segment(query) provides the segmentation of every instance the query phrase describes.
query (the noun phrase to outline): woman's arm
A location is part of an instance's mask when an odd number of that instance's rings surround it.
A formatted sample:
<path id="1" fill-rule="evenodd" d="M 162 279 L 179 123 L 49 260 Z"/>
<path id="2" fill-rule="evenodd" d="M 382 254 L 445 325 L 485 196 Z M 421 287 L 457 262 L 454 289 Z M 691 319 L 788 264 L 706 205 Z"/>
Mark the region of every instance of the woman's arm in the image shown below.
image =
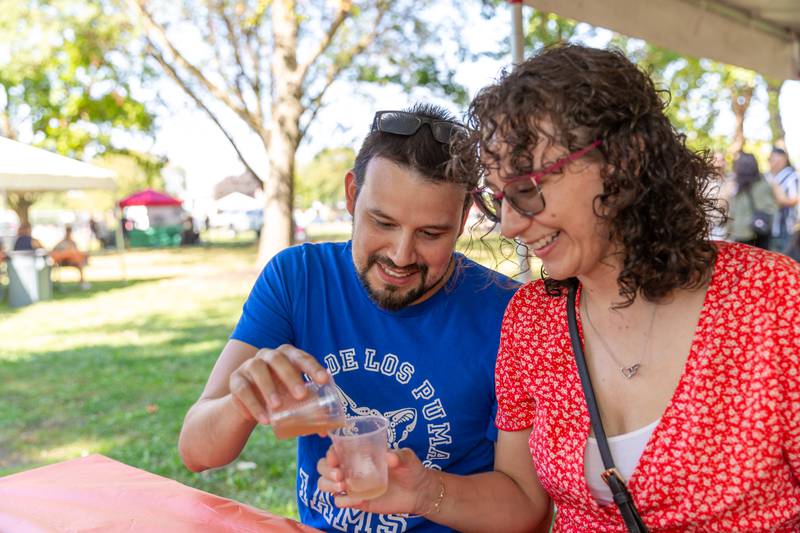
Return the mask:
<path id="1" fill-rule="evenodd" d="M 359 501 L 342 494 L 334 497 L 337 507 L 350 507 L 368 512 L 422 514 L 430 520 L 463 532 L 517 532 L 548 531 L 551 507 L 549 497 L 540 484 L 535 471 L 528 446 L 530 429 L 513 432 L 499 431 L 495 452 L 495 467 L 493 472 L 461 476 L 424 468 L 421 462 L 409 449 L 389 453 L 390 474 L 388 491 L 375 500 Z M 347 490 L 346 481 L 338 467 L 338 460 L 332 448 L 327 457 L 320 460 L 318 470 L 322 476 L 319 482 L 320 490 L 337 494 Z"/>
<path id="2" fill-rule="evenodd" d="M 540 483 L 534 467 L 528 443 L 530 435 L 530 429 L 516 432 L 499 431 L 498 440 L 496 447 L 494 472 L 469 476 L 442 475 L 445 486 L 445 494 L 439 512 L 427 518 L 457 530 L 467 532 L 547 531 L 549 527 L 550 509 L 550 500 Z"/>

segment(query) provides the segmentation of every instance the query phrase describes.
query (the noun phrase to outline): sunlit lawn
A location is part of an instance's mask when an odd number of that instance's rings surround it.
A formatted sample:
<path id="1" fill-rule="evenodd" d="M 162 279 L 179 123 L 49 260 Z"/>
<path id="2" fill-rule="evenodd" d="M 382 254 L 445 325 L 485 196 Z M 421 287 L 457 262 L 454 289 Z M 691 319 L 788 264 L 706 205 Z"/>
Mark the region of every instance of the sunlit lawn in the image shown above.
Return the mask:
<path id="1" fill-rule="evenodd" d="M 230 466 L 198 475 L 185 470 L 178 457 L 176 443 L 183 416 L 200 391 L 239 314 L 243 302 L 257 274 L 254 244 L 245 240 L 230 244 L 167 250 L 130 251 L 123 259 L 114 254 L 93 257 L 86 275 L 93 285 L 89 291 L 78 290 L 75 273 L 66 268 L 53 276 L 60 280 L 53 300 L 14 310 L 0 303 L 0 476 L 92 453 L 98 453 L 204 490 L 285 515 L 296 516 L 294 497 L 294 442 L 275 441 L 269 428 L 258 428 L 238 460 Z M 493 266 L 495 262 L 477 243 L 471 253 Z M 500 269 L 507 271 L 515 266 L 507 261 Z"/>

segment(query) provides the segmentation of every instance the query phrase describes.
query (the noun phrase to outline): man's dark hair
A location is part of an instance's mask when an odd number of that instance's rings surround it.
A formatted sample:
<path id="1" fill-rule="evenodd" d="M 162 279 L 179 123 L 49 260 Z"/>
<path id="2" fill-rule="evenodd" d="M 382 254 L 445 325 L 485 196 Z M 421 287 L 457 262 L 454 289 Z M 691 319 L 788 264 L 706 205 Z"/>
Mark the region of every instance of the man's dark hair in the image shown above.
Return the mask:
<path id="1" fill-rule="evenodd" d="M 669 92 L 657 89 L 648 75 L 619 52 L 568 44 L 548 48 L 502 75 L 497 82 L 481 90 L 471 104 L 468 119 L 469 140 L 454 142 L 452 171 L 466 175 L 485 173 L 488 166 L 498 167 L 505 154 L 497 149 L 504 145 L 507 150 L 510 175 L 533 171 L 532 149 L 539 143 L 554 143 L 573 153 L 599 139 L 603 143 L 585 157 L 602 163 L 604 190 L 595 200 L 595 213 L 608 222 L 612 240 L 622 245 L 622 268 L 617 281 L 624 305 L 629 305 L 640 294 L 651 301 L 659 301 L 678 288 L 698 288 L 710 278 L 716 256 L 716 247 L 707 239 L 713 219 L 723 217 L 714 201 L 707 193 L 716 174 L 709 152 L 695 153 L 686 146 L 685 136 L 676 131 L 664 114 Z M 550 294 L 560 294 L 568 281 L 548 278 L 544 281 Z"/>
<path id="2" fill-rule="evenodd" d="M 776 153 L 784 156 L 788 156 L 786 150 L 782 148 L 777 146 L 773 146 L 771 150 L 772 153 Z"/>
<path id="3" fill-rule="evenodd" d="M 771 150 L 771 153 L 777 154 L 782 156 L 784 157 L 786 162 L 786 166 L 792 166 L 788 154 L 785 149 L 782 148 L 778 146 L 773 146 Z"/>
<path id="4" fill-rule="evenodd" d="M 450 158 L 450 146 L 435 140 L 429 124 L 422 124 L 415 134 L 408 136 L 383 132 L 376 129 L 370 132 L 364 141 L 355 159 L 354 170 L 357 192 L 361 190 L 364 183 L 367 166 L 373 158 L 380 157 L 417 172 L 425 179 L 432 182 L 445 182 L 463 184 L 465 188 L 465 204 L 470 201 L 466 191 L 476 185 L 477 179 L 473 177 L 447 173 L 446 168 Z M 418 103 L 403 111 L 433 120 L 456 122 L 454 116 L 443 108 L 432 104 Z"/>

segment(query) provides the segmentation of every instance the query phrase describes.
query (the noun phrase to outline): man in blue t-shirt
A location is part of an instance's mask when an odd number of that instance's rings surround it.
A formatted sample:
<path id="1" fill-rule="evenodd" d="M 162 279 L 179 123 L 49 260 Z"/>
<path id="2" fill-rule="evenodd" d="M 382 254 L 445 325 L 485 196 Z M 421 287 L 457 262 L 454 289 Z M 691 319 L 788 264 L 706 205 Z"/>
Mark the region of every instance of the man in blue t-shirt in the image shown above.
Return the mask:
<path id="1" fill-rule="evenodd" d="M 277 407 L 276 383 L 280 382 L 298 399 L 303 396 L 303 374 L 322 384 L 333 376 L 348 415 L 379 414 L 390 420 L 389 444 L 392 449 L 411 449 L 426 467 L 464 475 L 493 470 L 495 430 L 494 366 L 502 316 L 517 284 L 453 251 L 457 239 L 464 229 L 476 176 L 463 176 L 460 181 L 449 180 L 445 173 L 451 138 L 463 129 L 445 110 L 420 104 L 408 111 L 377 112 L 373 125 L 345 179 L 347 206 L 354 219 L 351 242 L 308 244 L 283 250 L 264 268 L 243 308 L 242 316 L 216 364 L 200 398 L 187 415 L 180 437 L 180 451 L 185 464 L 196 472 L 235 460 L 258 422 L 269 424 L 266 402 Z M 330 439 L 314 435 L 298 438 L 297 499 L 302 522 L 326 531 L 450 531 L 424 517 L 374 514 L 336 506 L 333 496 L 318 489 L 317 464 L 330 448 Z"/>

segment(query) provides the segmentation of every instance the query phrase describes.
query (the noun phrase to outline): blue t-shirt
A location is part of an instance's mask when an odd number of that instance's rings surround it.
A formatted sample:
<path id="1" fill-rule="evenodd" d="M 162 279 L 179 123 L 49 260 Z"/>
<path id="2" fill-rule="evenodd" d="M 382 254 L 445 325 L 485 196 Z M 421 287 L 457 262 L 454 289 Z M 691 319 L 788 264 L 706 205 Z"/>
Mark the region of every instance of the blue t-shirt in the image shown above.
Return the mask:
<path id="1" fill-rule="evenodd" d="M 264 268 L 243 308 L 243 313 L 231 337 L 259 348 L 291 344 L 315 356 L 331 372 L 345 402 L 348 415 L 381 414 L 390 420 L 390 446 L 411 448 L 427 466 L 461 475 L 493 470 L 496 399 L 494 393 L 494 368 L 503 313 L 517 285 L 510 280 L 456 253 L 456 269 L 444 287 L 426 301 L 394 312 L 381 309 L 371 300 L 357 276 L 349 243 L 306 244 L 284 250 Z M 409 518 L 402 515 L 380 515 L 336 507 L 330 494 L 318 491 L 316 462 L 326 454 L 331 440 L 314 435 L 298 438 L 298 464 L 297 493 L 301 522 L 326 531 L 451 531 L 422 518 Z"/>

